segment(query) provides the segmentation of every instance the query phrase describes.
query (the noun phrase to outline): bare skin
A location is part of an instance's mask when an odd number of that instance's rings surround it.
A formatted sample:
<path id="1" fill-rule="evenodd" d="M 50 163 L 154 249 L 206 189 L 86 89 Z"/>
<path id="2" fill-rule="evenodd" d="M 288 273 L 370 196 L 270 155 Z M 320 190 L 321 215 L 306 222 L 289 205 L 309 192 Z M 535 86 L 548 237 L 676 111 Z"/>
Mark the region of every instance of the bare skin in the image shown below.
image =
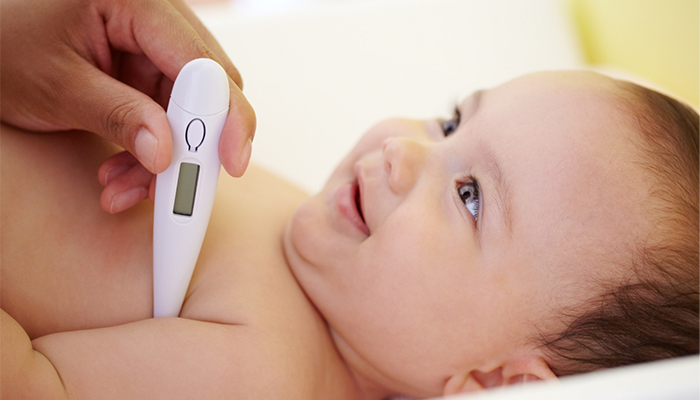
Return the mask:
<path id="1" fill-rule="evenodd" d="M 109 398 L 210 397 L 232 392 L 257 397 L 343 398 L 355 390 L 345 367 L 335 351 L 324 322 L 295 281 L 281 252 L 283 227 L 307 195 L 260 168 L 251 168 L 244 178 L 236 180 L 223 174 L 204 247 L 179 318 L 152 319 L 152 205 L 146 201 L 117 216 L 105 213 L 99 205 L 101 187 L 95 178 L 99 165 L 117 149 L 89 133 L 33 134 L 2 126 L 2 289 L 3 329 L 12 325 L 11 317 L 25 330 L 38 356 L 52 360 L 41 368 L 49 377 L 55 365 L 71 398 L 90 397 L 94 390 Z"/>
<path id="2" fill-rule="evenodd" d="M 208 233 L 180 318 L 151 318 L 152 206 L 145 202 L 114 216 L 100 209 L 100 186 L 95 178 L 99 165 L 118 150 L 86 133 L 36 134 L 2 128 L 2 339 L 3 397 L 32 390 L 32 398 L 283 398 L 381 399 L 399 392 L 426 398 L 533 380 L 556 379 L 541 348 L 531 341 L 538 328 L 547 329 L 556 305 L 577 305 L 593 296 L 586 286 L 590 279 L 623 280 L 628 274 L 599 261 L 600 255 L 630 247 L 651 228 L 643 217 L 649 189 L 636 162 L 631 129 L 616 112 L 612 81 L 594 74 L 541 72 L 468 97 L 447 126 L 443 121 L 388 120 L 370 129 L 337 168 L 322 191 L 312 198 L 267 172 L 253 168 L 240 180 L 222 176 Z M 110 178 L 103 168 L 99 181 L 113 188 L 122 177 Z M 146 179 L 136 188 L 146 193 L 151 180 L 144 167 Z M 118 157 L 104 164 L 116 167 L 129 161 Z"/>

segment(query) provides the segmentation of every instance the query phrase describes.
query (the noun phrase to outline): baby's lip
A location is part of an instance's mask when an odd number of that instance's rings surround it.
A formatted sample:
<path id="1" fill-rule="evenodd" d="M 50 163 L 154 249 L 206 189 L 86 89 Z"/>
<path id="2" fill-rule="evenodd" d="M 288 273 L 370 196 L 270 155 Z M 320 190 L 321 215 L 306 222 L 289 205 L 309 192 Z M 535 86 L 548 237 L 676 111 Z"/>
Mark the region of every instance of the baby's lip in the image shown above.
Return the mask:
<path id="1" fill-rule="evenodd" d="M 353 196 L 354 202 L 354 210 L 359 220 L 358 226 L 365 234 L 370 235 L 370 231 L 365 220 L 363 212 L 362 197 L 362 189 L 361 180 L 357 179 L 352 185 Z"/>
<path id="2" fill-rule="evenodd" d="M 360 210 L 361 199 L 360 188 L 357 181 L 353 181 L 341 186 L 336 193 L 336 198 L 338 210 L 345 220 L 349 221 L 354 227 L 368 237 L 370 232 L 368 227 L 363 218 Z"/>
<path id="3" fill-rule="evenodd" d="M 356 164 L 354 168 L 355 178 L 356 176 L 355 183 L 357 187 L 357 191 L 355 195 L 355 200 L 358 213 L 362 221 L 367 228 L 368 233 L 369 232 L 369 228 L 367 224 L 365 213 L 365 205 L 363 200 L 364 198 L 363 194 L 364 192 L 364 185 L 362 173 L 362 170 L 359 164 Z"/>
<path id="4" fill-rule="evenodd" d="M 367 231 L 369 231 L 364 215 L 363 211 L 362 194 L 362 185 L 359 176 L 354 186 L 356 186 L 355 193 L 355 203 L 358 214 L 363 223 L 367 227 Z"/>

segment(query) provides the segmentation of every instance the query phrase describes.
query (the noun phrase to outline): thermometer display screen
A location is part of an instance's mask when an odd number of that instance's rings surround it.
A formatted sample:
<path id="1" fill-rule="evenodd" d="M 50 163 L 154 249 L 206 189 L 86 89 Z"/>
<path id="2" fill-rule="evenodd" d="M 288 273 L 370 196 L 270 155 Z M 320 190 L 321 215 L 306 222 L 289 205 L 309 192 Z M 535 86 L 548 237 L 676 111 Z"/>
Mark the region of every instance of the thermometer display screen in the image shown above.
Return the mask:
<path id="1" fill-rule="evenodd" d="M 173 213 L 186 216 L 192 216 L 198 178 L 200 165 L 184 162 L 180 164 L 179 174 L 173 209 Z"/>

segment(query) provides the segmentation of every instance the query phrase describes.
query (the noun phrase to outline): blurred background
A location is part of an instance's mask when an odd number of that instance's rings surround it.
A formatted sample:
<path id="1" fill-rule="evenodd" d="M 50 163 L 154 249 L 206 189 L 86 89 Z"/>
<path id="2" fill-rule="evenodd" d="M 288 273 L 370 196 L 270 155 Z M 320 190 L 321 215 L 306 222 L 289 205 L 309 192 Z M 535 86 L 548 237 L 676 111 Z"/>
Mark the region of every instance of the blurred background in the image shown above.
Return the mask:
<path id="1" fill-rule="evenodd" d="M 573 23 L 585 56 L 585 61 L 591 65 L 620 69 L 643 77 L 664 87 L 698 107 L 699 103 L 699 59 L 700 39 L 699 26 L 699 1 L 695 0 L 561 0 Z M 207 5 L 228 3 L 235 12 L 252 15 L 286 13 L 334 2 L 350 2 L 354 0 L 188 0 L 196 10 L 205 9 Z"/>
<path id="2" fill-rule="evenodd" d="M 196 13 L 221 44 L 243 75 L 244 91 L 258 115 L 258 129 L 252 159 L 312 191 L 319 189 L 332 168 L 368 126 L 386 117 L 399 115 L 420 118 L 448 115 L 453 104 L 473 90 L 491 87 L 532 71 L 552 69 L 592 69 L 643 83 L 681 98 L 698 108 L 700 87 L 699 0 L 188 0 Z"/>
<path id="3" fill-rule="evenodd" d="M 628 71 L 654 82 L 690 102 L 697 108 L 699 103 L 699 48 L 699 1 L 695 0 L 564 0 L 577 30 L 586 59 L 589 64 L 613 67 Z"/>

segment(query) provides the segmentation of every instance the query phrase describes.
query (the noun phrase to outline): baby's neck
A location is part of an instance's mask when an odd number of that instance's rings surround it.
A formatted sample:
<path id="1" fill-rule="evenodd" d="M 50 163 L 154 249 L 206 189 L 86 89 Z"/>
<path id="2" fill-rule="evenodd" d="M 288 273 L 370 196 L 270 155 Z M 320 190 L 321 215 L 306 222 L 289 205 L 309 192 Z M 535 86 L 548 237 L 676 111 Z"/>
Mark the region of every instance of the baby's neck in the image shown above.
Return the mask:
<path id="1" fill-rule="evenodd" d="M 338 351 L 338 356 L 342 362 L 353 385 L 355 393 L 351 398 L 365 400 L 381 400 L 398 394 L 387 387 L 391 379 L 362 360 L 355 352 L 350 350 L 348 344 L 340 338 L 338 334 L 329 327 L 329 332 L 334 344 L 335 351 Z M 345 353 L 350 354 L 346 357 L 342 356 Z"/>
<path id="2" fill-rule="evenodd" d="M 316 326 L 311 328 L 323 338 L 315 341 L 317 348 L 313 351 L 321 351 L 322 355 L 317 377 L 319 377 L 319 395 L 313 398 L 334 399 L 375 400 L 382 400 L 393 394 L 388 390 L 354 367 L 356 363 L 350 362 L 344 358 L 343 353 L 339 347 L 343 346 L 342 341 L 334 331 L 304 288 L 300 283 L 299 279 L 295 276 L 298 287 L 305 293 L 307 301 L 312 308 L 316 316 L 315 321 Z M 281 238 L 283 256 L 288 269 L 294 276 L 294 269 L 291 264 L 293 258 L 288 253 L 290 244 L 288 235 L 290 227 L 288 223 Z"/>
<path id="3" fill-rule="evenodd" d="M 395 394 L 369 377 L 350 362 L 344 358 L 335 343 L 336 337 L 331 328 L 327 326 L 332 346 L 326 346 L 327 356 L 327 368 L 324 369 L 325 377 L 323 381 L 324 387 L 324 395 L 318 398 L 339 399 L 370 400 L 381 400 Z"/>

